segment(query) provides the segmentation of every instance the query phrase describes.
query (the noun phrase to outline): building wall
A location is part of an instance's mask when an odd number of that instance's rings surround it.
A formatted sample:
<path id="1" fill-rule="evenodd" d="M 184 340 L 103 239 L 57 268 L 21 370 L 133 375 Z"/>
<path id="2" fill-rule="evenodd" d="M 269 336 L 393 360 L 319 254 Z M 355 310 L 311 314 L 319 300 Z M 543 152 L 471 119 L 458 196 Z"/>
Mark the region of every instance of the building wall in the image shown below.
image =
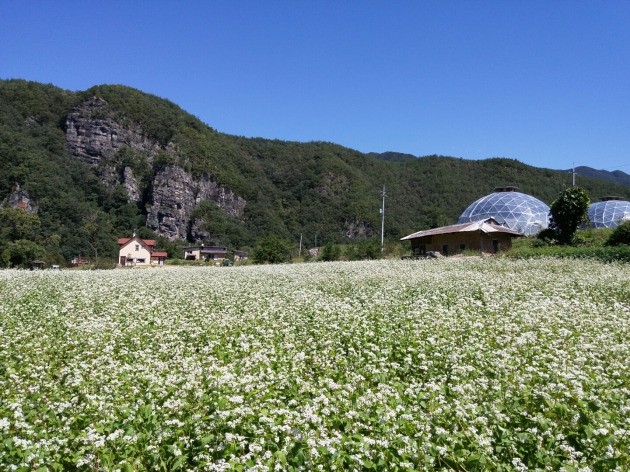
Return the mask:
<path id="1" fill-rule="evenodd" d="M 459 253 L 465 250 L 470 250 L 479 251 L 483 253 L 495 253 L 495 247 L 494 240 L 498 241 L 498 250 L 503 250 L 511 248 L 511 236 L 503 233 L 488 234 L 479 232 L 463 232 L 429 236 L 421 238 L 412 239 L 411 243 L 414 254 L 422 253 L 423 248 L 425 252 L 436 251 L 444 255 L 451 255 Z M 447 248 L 446 254 L 444 248 L 445 244 Z"/>
<path id="2" fill-rule="evenodd" d="M 141 244 L 135 240 L 131 240 L 125 245 L 120 248 L 119 253 L 119 262 L 121 257 L 127 258 L 126 265 L 150 265 L 151 261 L 151 255 L 149 251 Z M 128 257 L 130 257 L 134 260 L 130 261 L 129 262 Z M 144 258 L 144 262 L 139 262 L 138 259 L 143 260 Z M 136 245 L 138 246 L 138 250 L 136 250 Z"/>
<path id="3" fill-rule="evenodd" d="M 198 260 L 196 261 L 205 260 L 223 260 L 227 258 L 227 254 L 225 252 L 215 253 L 210 253 L 204 252 L 199 248 L 192 249 L 186 249 L 184 252 L 184 258 L 188 260 Z"/>
<path id="4" fill-rule="evenodd" d="M 188 249 L 184 251 L 184 259 L 189 260 L 200 260 L 200 249 L 196 248 L 198 249 Z"/>

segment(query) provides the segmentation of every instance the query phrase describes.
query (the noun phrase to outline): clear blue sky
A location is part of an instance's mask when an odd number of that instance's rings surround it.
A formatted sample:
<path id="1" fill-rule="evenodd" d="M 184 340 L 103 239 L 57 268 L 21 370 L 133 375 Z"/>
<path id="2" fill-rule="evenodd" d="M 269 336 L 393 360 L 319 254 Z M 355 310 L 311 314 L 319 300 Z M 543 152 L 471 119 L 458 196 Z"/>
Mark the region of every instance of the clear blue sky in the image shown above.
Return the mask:
<path id="1" fill-rule="evenodd" d="M 419 1 L 144 1 L 120 0 L 94 1 L 0 0 L 0 78 L 20 78 L 48 83 L 74 91 L 100 84 L 123 84 L 169 99 L 219 131 L 243 136 L 302 141 L 330 141 L 365 152 L 399 151 L 416 155 L 439 154 L 468 158 L 511 157 L 532 165 L 560 169 L 580 165 L 630 173 L 630 1 L 527 0 L 519 1 Z"/>

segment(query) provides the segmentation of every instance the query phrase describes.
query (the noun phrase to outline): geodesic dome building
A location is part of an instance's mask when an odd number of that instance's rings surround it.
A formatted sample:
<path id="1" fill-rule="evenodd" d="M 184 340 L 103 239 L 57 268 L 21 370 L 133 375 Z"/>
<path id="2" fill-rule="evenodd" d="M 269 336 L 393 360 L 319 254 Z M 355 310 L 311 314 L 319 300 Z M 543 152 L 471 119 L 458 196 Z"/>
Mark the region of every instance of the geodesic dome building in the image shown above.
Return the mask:
<path id="1" fill-rule="evenodd" d="M 493 218 L 499 223 L 526 236 L 534 235 L 548 227 L 550 208 L 546 204 L 532 196 L 519 192 L 517 187 L 496 187 L 494 192 L 479 199 L 469 205 L 459 218 L 458 223 L 464 223 L 476 221 L 488 218 Z"/>
<path id="2" fill-rule="evenodd" d="M 617 226 L 625 220 L 630 220 L 630 202 L 624 200 L 619 197 L 603 197 L 602 201 L 590 204 L 588 211 L 588 215 L 591 227 L 599 228 L 608 227 L 613 228 Z"/>

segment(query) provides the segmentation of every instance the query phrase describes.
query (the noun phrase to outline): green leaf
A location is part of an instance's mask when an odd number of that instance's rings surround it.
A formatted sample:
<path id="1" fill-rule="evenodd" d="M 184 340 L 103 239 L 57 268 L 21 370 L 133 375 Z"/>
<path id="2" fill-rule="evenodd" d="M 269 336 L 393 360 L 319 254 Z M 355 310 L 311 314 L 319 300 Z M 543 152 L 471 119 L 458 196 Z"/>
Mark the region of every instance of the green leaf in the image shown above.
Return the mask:
<path id="1" fill-rule="evenodd" d="M 206 445 L 212 441 L 214 440 L 215 436 L 212 434 L 202 437 L 200 441 L 202 445 Z"/>

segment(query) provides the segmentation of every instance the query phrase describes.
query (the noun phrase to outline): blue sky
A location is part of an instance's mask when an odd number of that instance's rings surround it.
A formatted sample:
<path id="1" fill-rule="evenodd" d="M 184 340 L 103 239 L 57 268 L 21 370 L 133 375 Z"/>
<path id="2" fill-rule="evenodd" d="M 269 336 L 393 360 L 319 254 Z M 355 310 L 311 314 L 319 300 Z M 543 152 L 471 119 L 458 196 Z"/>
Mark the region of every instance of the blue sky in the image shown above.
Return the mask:
<path id="1" fill-rule="evenodd" d="M 123 84 L 169 99 L 217 130 L 236 135 L 299 141 L 330 141 L 364 152 L 396 151 L 418 155 L 438 154 L 475 159 L 507 156 L 535 166 L 559 169 L 580 165 L 630 172 L 630 1 L 588 1 L 306 1 L 58 1 L 0 0 L 0 78 L 20 78 L 53 84 L 69 90 L 83 90 L 98 84 Z"/>

